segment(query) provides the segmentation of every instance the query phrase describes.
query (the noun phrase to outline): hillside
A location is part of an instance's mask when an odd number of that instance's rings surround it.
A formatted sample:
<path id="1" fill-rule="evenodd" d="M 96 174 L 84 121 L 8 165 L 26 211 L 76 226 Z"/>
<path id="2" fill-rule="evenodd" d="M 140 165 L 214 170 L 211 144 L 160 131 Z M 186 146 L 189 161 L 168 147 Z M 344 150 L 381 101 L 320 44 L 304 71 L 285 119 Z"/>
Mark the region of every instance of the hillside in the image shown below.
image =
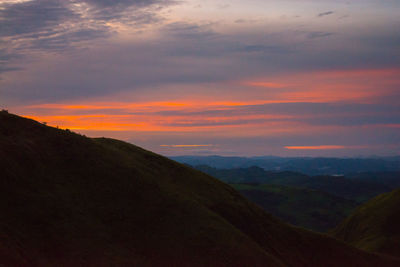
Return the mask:
<path id="1" fill-rule="evenodd" d="M 34 121 L 15 116 L 3 111 L 0 116 L 0 265 L 11 266 L 336 266 L 344 263 L 357 266 L 397 266 L 399 262 L 350 247 L 327 236 L 292 227 L 276 219 L 245 199 L 231 187 L 207 175 L 130 144 L 110 139 L 92 139 L 66 131 L 46 126 Z"/>
<path id="2" fill-rule="evenodd" d="M 354 213 L 343 222 L 333 231 L 333 235 L 337 238 L 367 251 L 383 253 L 398 257 L 400 257 L 400 188 L 390 193 L 386 193 L 378 196 L 369 201 L 354 211 Z"/>
<path id="3" fill-rule="evenodd" d="M 294 225 L 317 231 L 324 232 L 329 230 L 335 227 L 353 211 L 358 205 L 356 202 L 342 198 L 320 191 L 302 188 L 290 187 L 277 185 L 261 184 L 230 184 L 237 190 L 248 199 L 262 207 L 266 211 L 279 218 Z"/>

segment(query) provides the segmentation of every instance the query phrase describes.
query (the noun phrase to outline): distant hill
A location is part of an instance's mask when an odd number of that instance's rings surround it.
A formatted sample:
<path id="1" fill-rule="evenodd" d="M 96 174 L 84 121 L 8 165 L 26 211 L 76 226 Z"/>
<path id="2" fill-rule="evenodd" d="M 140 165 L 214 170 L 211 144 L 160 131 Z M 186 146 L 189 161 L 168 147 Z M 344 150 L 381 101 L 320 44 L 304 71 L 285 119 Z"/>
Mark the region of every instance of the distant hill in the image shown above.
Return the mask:
<path id="1" fill-rule="evenodd" d="M 359 205 L 356 202 L 332 195 L 321 191 L 302 188 L 291 187 L 267 184 L 231 184 L 234 188 L 251 201 L 258 204 L 268 212 L 276 216 L 289 223 L 309 229 L 322 232 L 329 230 L 335 227 L 353 211 Z"/>
<path id="2" fill-rule="evenodd" d="M 400 257 L 400 188 L 392 192 L 380 195 L 372 199 L 354 211 L 352 215 L 342 222 L 333 232 L 333 236 L 339 239 L 349 243 L 355 246 L 368 251 L 382 253 L 398 257 Z"/>
<path id="3" fill-rule="evenodd" d="M 0 265 L 9 266 L 322 266 L 399 266 L 399 261 L 359 250 L 331 238 L 287 225 L 248 201 L 229 186 L 205 174 L 130 144 L 110 139 L 91 139 L 66 131 L 49 127 L 34 121 L 15 116 L 3 111 L 0 115 Z"/>
<path id="4" fill-rule="evenodd" d="M 345 177 L 350 178 L 356 180 L 382 184 L 392 189 L 400 188 L 400 172 L 365 172 L 363 173 L 350 174 Z"/>
<path id="5" fill-rule="evenodd" d="M 285 158 L 268 156 L 264 157 L 233 157 L 211 156 L 176 156 L 171 159 L 194 166 L 201 165 L 206 165 L 220 169 L 245 168 L 253 166 L 257 166 L 266 170 L 277 171 L 287 171 L 300 172 L 309 175 L 345 175 L 363 172 L 386 172 L 395 171 L 400 172 L 400 157 L 390 157 L 358 158 L 303 158 L 289 157 Z"/>
<path id="6" fill-rule="evenodd" d="M 391 187 L 373 180 L 351 179 L 341 176 L 310 176 L 299 173 L 286 171 L 287 172 L 281 172 L 265 171 L 264 169 L 255 166 L 247 168 L 225 169 L 218 169 L 203 165 L 194 167 L 227 183 L 239 183 L 272 184 L 286 186 L 305 188 L 322 191 L 338 197 L 349 199 L 361 203 L 379 194 L 391 191 Z"/>
<path id="7" fill-rule="evenodd" d="M 204 165 L 194 167 L 229 184 L 230 184 L 240 192 L 247 198 L 262 207 L 267 211 L 289 223 L 309 229 L 323 232 L 333 228 L 344 219 L 360 204 L 382 193 L 391 191 L 393 186 L 398 181 L 392 173 L 383 175 L 381 180 L 375 174 L 369 179 L 363 179 L 369 177 L 366 172 L 362 176 L 354 174 L 351 179 L 343 176 L 310 176 L 295 172 L 291 172 L 287 171 L 283 172 L 265 171 L 264 169 L 255 166 L 247 168 L 225 169 L 218 169 Z"/>

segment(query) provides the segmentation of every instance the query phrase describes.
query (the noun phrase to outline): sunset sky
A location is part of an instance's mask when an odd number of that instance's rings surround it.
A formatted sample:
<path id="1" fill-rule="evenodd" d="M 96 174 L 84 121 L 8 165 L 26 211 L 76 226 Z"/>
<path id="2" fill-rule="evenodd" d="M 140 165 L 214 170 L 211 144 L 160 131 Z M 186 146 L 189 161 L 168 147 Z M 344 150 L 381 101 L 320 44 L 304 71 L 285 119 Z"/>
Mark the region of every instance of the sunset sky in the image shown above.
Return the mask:
<path id="1" fill-rule="evenodd" d="M 400 0 L 245 0 L 113 0 L 0 0 L 0 108 L 62 128 L 67 128 L 91 137 L 103 136 L 121 139 L 165 155 L 229 155 L 248 156 L 267 155 L 290 156 L 339 156 L 400 155 Z"/>

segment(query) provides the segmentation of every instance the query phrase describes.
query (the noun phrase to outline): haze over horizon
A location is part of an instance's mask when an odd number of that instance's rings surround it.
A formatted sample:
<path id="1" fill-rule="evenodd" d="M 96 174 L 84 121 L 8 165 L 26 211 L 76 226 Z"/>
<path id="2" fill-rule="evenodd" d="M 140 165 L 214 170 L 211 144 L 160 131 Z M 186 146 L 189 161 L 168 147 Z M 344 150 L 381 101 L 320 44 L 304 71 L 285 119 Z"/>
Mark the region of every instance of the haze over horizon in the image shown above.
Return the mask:
<path id="1" fill-rule="evenodd" d="M 164 155 L 229 155 L 252 156 L 268 155 L 287 156 L 333 156 L 342 157 L 378 155 L 400 155 L 400 16 L 400 2 L 393 0 L 332 1 L 300 0 L 266 1 L 210 0 L 201 1 L 141 0 L 0 0 L 0 108 L 56 126 L 67 128 L 92 137 L 103 136 L 122 139 Z"/>

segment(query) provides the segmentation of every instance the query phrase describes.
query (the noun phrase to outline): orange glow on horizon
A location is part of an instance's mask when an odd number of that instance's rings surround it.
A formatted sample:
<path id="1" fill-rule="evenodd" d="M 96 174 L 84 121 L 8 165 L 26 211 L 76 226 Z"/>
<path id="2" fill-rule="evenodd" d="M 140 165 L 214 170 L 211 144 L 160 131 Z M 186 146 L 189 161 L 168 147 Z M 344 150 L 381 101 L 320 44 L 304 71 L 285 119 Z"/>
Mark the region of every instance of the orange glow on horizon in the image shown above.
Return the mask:
<path id="1" fill-rule="evenodd" d="M 154 110 L 155 114 L 151 113 L 139 115 L 116 115 L 104 114 L 82 115 L 40 115 L 32 116 L 26 115 L 25 117 L 33 119 L 40 122 L 45 122 L 49 125 L 74 130 L 94 130 L 117 131 L 174 131 L 178 130 L 183 132 L 204 129 L 212 129 L 232 127 L 241 127 L 243 124 L 250 125 L 260 124 L 260 120 L 273 123 L 276 120 L 290 119 L 293 116 L 283 115 L 264 115 L 260 114 L 250 115 L 238 115 L 234 117 L 226 116 L 219 116 L 207 117 L 201 116 L 195 117 L 188 115 L 175 115 L 165 116 L 157 114 L 158 110 Z M 257 122 L 251 122 L 255 120 Z"/>
<path id="2" fill-rule="evenodd" d="M 308 124 L 300 119 L 324 119 L 317 114 L 298 114 L 294 111 L 268 114 L 263 112 L 261 105 L 291 103 L 371 103 L 381 96 L 390 95 L 394 84 L 400 83 L 400 69 L 388 70 L 340 70 L 299 73 L 288 76 L 269 77 L 265 79 L 258 79 L 253 82 L 236 82 L 236 84 L 251 86 L 243 90 L 232 90 L 232 95 L 222 95 L 216 99 L 214 95 L 196 97 L 189 95 L 168 99 L 166 96 L 165 101 L 86 101 L 78 101 L 71 103 L 51 103 L 21 107 L 21 114 L 30 114 L 26 116 L 54 126 L 75 130 L 90 131 L 123 131 L 156 132 L 226 131 L 230 134 L 251 135 L 304 132 L 310 132 L 312 126 L 314 131 L 328 129 L 338 131 L 341 127 L 324 125 L 319 126 Z M 287 149 L 342 149 L 342 146 L 288 146 Z M 378 125 L 367 125 L 361 127 L 376 127 L 399 128 L 398 124 L 382 124 Z M 276 90 L 265 90 L 272 87 Z M 132 98 L 123 98 L 128 100 Z"/>
<path id="3" fill-rule="evenodd" d="M 26 106 L 25 108 L 36 109 L 53 109 L 69 111 L 74 110 L 98 110 L 121 109 L 131 110 L 134 109 L 136 110 L 141 108 L 146 109 L 153 108 L 162 109 L 181 108 L 183 107 L 192 109 L 201 108 L 226 108 L 239 106 L 258 105 L 274 103 L 279 103 L 296 102 L 294 101 L 272 100 L 246 101 L 240 101 L 236 102 L 230 101 L 217 101 L 215 102 L 204 100 L 193 101 L 189 100 L 181 100 L 181 102 L 178 101 L 174 102 L 139 102 L 135 103 L 123 102 L 96 102 L 92 104 L 80 104 L 76 105 L 58 104 L 46 104 Z"/>

